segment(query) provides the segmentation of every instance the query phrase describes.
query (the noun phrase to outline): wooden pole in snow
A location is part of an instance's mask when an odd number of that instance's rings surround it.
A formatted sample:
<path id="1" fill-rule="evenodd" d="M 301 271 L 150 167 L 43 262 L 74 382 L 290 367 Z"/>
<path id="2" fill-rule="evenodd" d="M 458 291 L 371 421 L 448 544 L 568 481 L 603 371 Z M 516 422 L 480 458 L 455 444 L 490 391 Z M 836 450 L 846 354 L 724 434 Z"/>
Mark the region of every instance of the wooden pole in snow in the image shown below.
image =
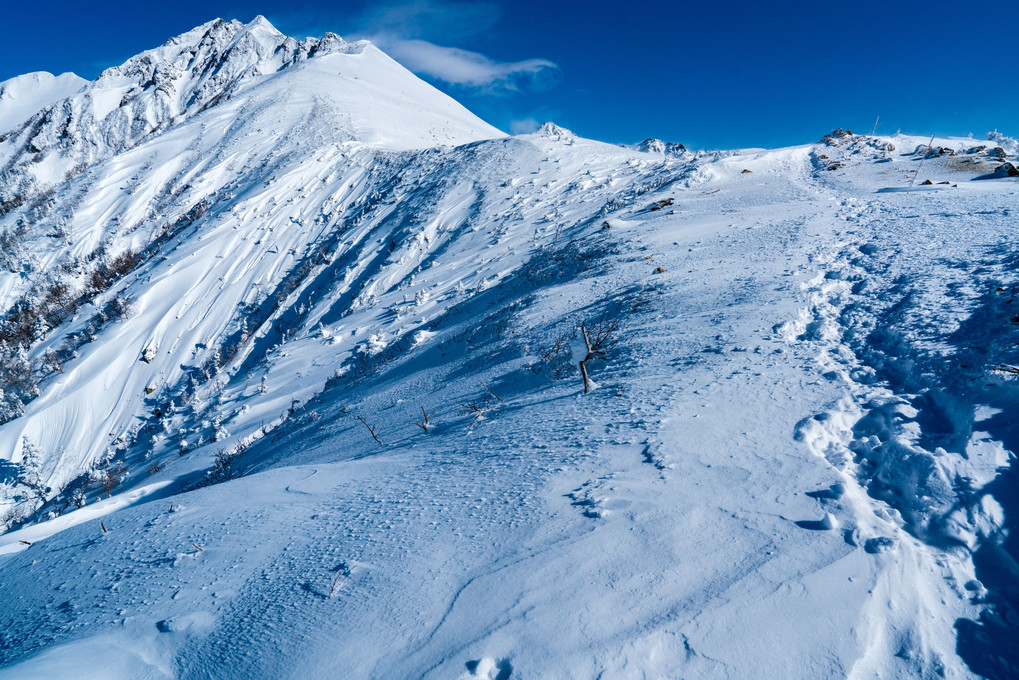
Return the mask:
<path id="1" fill-rule="evenodd" d="M 926 158 L 926 153 L 923 159 L 922 157 L 920 164 L 917 169 L 912 176 L 911 181 L 906 193 L 909 193 L 917 176 L 922 168 L 922 166 Z M 928 146 L 928 151 L 932 150 L 932 146 L 935 135 L 932 134 L 932 136 Z"/>

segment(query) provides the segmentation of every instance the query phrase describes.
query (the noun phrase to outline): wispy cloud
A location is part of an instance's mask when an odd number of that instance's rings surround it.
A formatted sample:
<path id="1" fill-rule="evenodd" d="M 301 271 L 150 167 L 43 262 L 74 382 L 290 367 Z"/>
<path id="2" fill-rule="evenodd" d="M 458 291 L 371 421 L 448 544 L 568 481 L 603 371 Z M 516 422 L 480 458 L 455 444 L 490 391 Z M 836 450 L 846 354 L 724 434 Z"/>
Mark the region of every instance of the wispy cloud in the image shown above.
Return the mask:
<path id="1" fill-rule="evenodd" d="M 374 4 L 362 11 L 325 22 L 322 16 L 298 11 L 283 12 L 280 17 L 288 34 L 300 36 L 318 36 L 330 29 L 348 39 L 368 39 L 418 75 L 483 94 L 503 94 L 523 90 L 543 90 L 555 86 L 561 78 L 558 66 L 548 59 L 532 58 L 515 61 L 499 61 L 481 53 L 448 45 L 472 41 L 480 36 L 490 36 L 502 13 L 500 5 L 495 2 L 455 0 L 396 0 Z"/>
<path id="2" fill-rule="evenodd" d="M 467 2 L 455 0 L 409 0 L 402 2 L 379 3 L 357 15 L 356 24 L 366 32 L 375 35 L 388 35 L 408 40 L 433 40 L 441 36 L 443 40 L 458 41 L 486 32 L 496 24 L 502 10 L 497 4 L 489 2 Z"/>
<path id="3" fill-rule="evenodd" d="M 496 94 L 528 89 L 546 89 L 559 82 L 559 70 L 556 64 L 547 59 L 531 58 L 518 61 L 498 61 L 478 52 L 447 45 L 488 34 L 498 22 L 502 9 L 496 2 L 479 2 L 459 0 L 399 0 L 376 4 L 360 13 L 353 21 L 358 37 L 368 38 L 413 72 L 429 78 L 481 93 Z"/>
<path id="4" fill-rule="evenodd" d="M 526 134 L 534 132 L 540 127 L 541 124 L 536 118 L 530 117 L 528 118 L 511 120 L 509 124 L 509 129 L 510 133 L 515 135 L 522 134 Z"/>
<path id="5" fill-rule="evenodd" d="M 557 65 L 549 60 L 533 58 L 514 62 L 499 62 L 479 53 L 453 47 L 445 47 L 420 39 L 393 39 L 382 36 L 377 39 L 381 47 L 413 72 L 455 85 L 491 92 L 516 90 L 525 87 L 545 89 L 555 84 L 559 77 Z"/>

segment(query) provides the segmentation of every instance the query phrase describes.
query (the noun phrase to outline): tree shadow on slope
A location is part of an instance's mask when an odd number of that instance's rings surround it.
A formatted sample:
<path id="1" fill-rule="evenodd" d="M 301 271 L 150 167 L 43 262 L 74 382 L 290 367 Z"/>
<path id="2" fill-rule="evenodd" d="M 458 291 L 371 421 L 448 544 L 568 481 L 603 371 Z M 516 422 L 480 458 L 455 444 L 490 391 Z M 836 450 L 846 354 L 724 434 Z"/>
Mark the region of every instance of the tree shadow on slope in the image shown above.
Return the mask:
<path id="1" fill-rule="evenodd" d="M 377 354 L 357 353 L 346 361 L 340 374 L 328 382 L 323 392 L 301 409 L 318 414 L 312 420 L 299 415 L 274 432 L 268 443 L 245 455 L 256 469 L 262 469 L 322 454 L 325 446 L 333 447 L 343 433 L 348 441 L 365 440 L 356 458 L 402 445 L 423 433 L 413 423 L 422 419 L 421 407 L 438 419 L 427 427 L 428 437 L 458 430 L 496 415 L 534 406 L 543 393 L 559 379 L 575 379 L 577 389 L 581 388 L 579 373 L 552 377 L 536 350 L 555 341 L 555 335 L 581 318 L 631 301 L 631 290 L 616 291 L 590 306 L 559 313 L 529 328 L 523 320 L 535 308 L 537 291 L 551 292 L 556 286 L 603 273 L 607 257 L 615 251 L 604 245 L 569 243 L 557 249 L 542 249 L 523 266 L 491 288 L 471 294 L 452 305 L 437 319 L 412 327 Z M 373 444 L 357 415 L 364 415 L 369 422 L 388 422 L 392 436 L 383 438 L 385 449 Z M 616 361 L 625 364 L 626 348 L 622 348 Z M 407 386 L 420 394 L 407 399 Z"/>

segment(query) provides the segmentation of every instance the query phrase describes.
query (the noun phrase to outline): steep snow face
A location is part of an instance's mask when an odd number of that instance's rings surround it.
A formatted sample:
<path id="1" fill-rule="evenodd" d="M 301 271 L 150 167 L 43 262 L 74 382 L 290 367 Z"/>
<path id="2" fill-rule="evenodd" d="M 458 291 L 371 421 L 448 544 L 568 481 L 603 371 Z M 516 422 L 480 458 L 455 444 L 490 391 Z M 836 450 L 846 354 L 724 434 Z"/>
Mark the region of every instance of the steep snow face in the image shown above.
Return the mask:
<path id="1" fill-rule="evenodd" d="M 24 126 L 5 135 L 0 144 L 0 164 L 7 178 L 0 190 L 0 200 L 23 200 L 36 186 L 47 187 L 93 163 L 124 150 L 203 111 L 247 91 L 245 101 L 287 106 L 283 91 L 295 100 L 290 105 L 326 108 L 338 124 L 337 135 L 389 148 L 419 148 L 440 144 L 459 144 L 503 135 L 433 88 L 432 89 L 367 42 L 347 43 L 334 34 L 299 42 L 280 33 L 261 16 L 248 24 L 215 20 L 106 71 L 81 91 L 36 113 Z M 309 70 L 293 69 L 295 65 L 311 62 Z M 276 81 L 265 87 L 267 78 Z"/>
<path id="2" fill-rule="evenodd" d="M 72 73 L 66 73 L 56 76 L 46 72 L 35 72 L 13 78 L 0 83 L 0 134 L 20 126 L 39 111 L 73 94 L 89 82 Z"/>
<path id="3" fill-rule="evenodd" d="M 360 363 L 427 330 L 445 301 L 482 290 L 514 273 L 565 226 L 594 221 L 607 202 L 664 181 L 658 174 L 665 168 L 676 182 L 688 168 L 573 137 L 568 131 L 450 149 L 380 154 L 378 149 L 330 138 L 334 128 L 286 115 L 300 109 L 268 106 L 251 113 L 228 101 L 187 124 L 123 154 L 70 183 L 68 198 L 54 201 L 46 220 L 61 223 L 67 244 L 44 257 L 38 269 L 50 272 L 58 261 L 87 269 L 90 252 L 137 253 L 143 265 L 51 333 L 32 352 L 41 361 L 56 355 L 68 362 L 46 379 L 44 392 L 25 407 L 25 415 L 0 428 L 0 446 L 13 461 L 24 461 L 29 449 L 45 452 L 35 458 L 43 485 L 59 489 L 121 449 L 152 460 L 222 439 L 224 430 L 244 438 L 320 389 L 339 371 L 361 370 Z M 129 324 L 103 310 L 118 297 L 132 300 Z M 193 125 L 205 131 L 196 148 L 185 149 L 178 137 L 191 140 Z M 227 362 L 239 373 L 225 382 L 211 379 Z M 550 168 L 544 176 L 521 184 L 532 168 Z M 554 187 L 587 187 L 587 191 L 558 196 Z M 177 414 L 186 401 L 200 406 L 198 414 Z M 88 287 L 88 276 L 70 277 L 72 288 Z M 94 408 L 97 393 L 111 396 L 102 408 Z M 295 130 L 282 136 L 268 135 L 279 128 Z"/>

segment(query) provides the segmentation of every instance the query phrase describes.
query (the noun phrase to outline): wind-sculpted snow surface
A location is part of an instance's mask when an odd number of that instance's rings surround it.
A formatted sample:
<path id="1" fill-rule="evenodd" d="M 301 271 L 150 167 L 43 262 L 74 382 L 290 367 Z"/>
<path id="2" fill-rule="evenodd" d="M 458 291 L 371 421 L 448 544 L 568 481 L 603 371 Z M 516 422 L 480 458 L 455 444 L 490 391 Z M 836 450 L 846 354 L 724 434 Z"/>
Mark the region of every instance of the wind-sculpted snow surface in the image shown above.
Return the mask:
<path id="1" fill-rule="evenodd" d="M 48 103 L 7 139 L 0 344 L 10 357 L 0 414 L 0 593 L 0 678 L 414 677 L 445 678 L 1014 677 L 1016 549 L 1007 531 L 1014 518 L 1013 428 L 1015 347 L 1010 223 L 1019 186 L 998 169 L 1012 141 L 937 140 L 938 153 L 914 152 L 919 138 L 862 137 L 839 131 L 815 145 L 771 151 L 695 152 L 651 139 L 632 149 L 592 142 L 550 123 L 531 136 L 504 137 L 365 43 L 291 40 L 258 19 L 249 25 L 214 21 L 107 72 L 63 101 Z M 605 356 L 586 363 L 596 389 L 585 396 L 577 362 L 586 355 L 585 330 Z M 924 159 L 915 193 L 903 191 Z"/>

